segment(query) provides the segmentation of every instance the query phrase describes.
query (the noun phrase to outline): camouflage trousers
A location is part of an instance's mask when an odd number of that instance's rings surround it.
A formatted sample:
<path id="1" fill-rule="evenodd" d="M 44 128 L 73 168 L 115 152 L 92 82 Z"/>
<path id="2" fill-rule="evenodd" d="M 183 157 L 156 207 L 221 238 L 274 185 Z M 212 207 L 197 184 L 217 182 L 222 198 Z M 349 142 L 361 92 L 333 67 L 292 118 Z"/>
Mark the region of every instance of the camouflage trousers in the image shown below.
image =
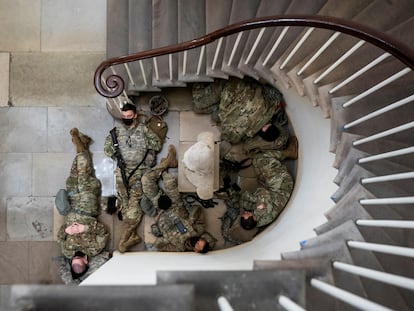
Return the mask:
<path id="1" fill-rule="evenodd" d="M 143 194 L 149 198 L 154 206 L 158 207 L 157 201 L 160 195 L 162 195 L 162 191 L 159 186 L 159 183 L 161 176 L 163 181 L 165 194 L 171 198 L 172 202 L 178 202 L 181 198 L 178 188 L 177 178 L 166 171 L 168 167 L 166 164 L 160 163 L 149 171 L 144 174 L 141 179 L 142 184 L 142 188 Z"/>
<path id="2" fill-rule="evenodd" d="M 141 199 L 143 195 L 141 179 L 145 171 L 141 169 L 137 169 L 134 173 L 129 179 L 129 196 L 126 188 L 123 182 L 121 173 L 118 167 L 115 172 L 116 181 L 117 189 L 117 197 L 119 201 L 120 205 L 120 210 L 122 214 L 124 220 L 125 220 L 132 224 L 139 224 L 142 218 L 143 214 L 139 204 Z M 129 174 L 128 169 L 126 172 L 128 177 Z"/>
<path id="3" fill-rule="evenodd" d="M 261 227 L 269 224 L 276 219 L 287 203 L 293 190 L 294 182 L 286 166 L 280 162 L 277 158 L 279 155 L 279 151 L 269 151 L 256 156 L 253 161 L 253 165 L 258 176 L 259 187 L 253 192 L 246 191 L 242 194 L 240 202 L 241 207 L 245 210 L 251 210 L 257 219 L 257 226 Z M 264 204 L 265 208 L 261 209 L 255 208 L 260 204 Z"/>

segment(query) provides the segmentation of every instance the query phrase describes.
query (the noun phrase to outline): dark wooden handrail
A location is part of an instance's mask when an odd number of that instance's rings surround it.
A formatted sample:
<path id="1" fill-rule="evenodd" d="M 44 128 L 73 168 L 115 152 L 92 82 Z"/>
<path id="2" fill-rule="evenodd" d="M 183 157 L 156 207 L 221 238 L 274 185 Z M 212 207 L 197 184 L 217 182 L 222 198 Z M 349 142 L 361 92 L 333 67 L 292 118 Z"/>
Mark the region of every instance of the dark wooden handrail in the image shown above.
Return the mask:
<path id="1" fill-rule="evenodd" d="M 328 29 L 351 35 L 379 47 L 385 51 L 391 54 L 412 69 L 414 69 L 414 49 L 395 39 L 389 35 L 366 26 L 342 19 L 333 17 L 314 15 L 277 15 L 273 16 L 265 17 L 251 19 L 236 23 L 208 34 L 196 39 L 177 44 L 136 53 L 109 59 L 101 63 L 95 71 L 94 80 L 95 87 L 98 93 L 105 97 L 113 98 L 121 94 L 124 88 L 124 82 L 121 76 L 115 75 L 110 75 L 106 80 L 106 84 L 110 89 L 108 90 L 103 87 L 101 77 L 104 71 L 111 66 L 178 52 L 195 48 L 205 45 L 226 36 L 243 31 L 259 28 L 281 26 L 303 26 Z"/>

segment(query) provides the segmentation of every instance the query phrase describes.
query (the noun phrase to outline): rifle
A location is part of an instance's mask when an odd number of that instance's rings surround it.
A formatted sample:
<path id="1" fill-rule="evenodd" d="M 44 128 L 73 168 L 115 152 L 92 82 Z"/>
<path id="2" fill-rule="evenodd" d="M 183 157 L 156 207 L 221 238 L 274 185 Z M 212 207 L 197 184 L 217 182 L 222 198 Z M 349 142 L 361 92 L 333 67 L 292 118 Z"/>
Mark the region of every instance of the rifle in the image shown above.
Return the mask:
<path id="1" fill-rule="evenodd" d="M 117 165 L 120 169 L 123 183 L 126 189 L 127 195 L 129 198 L 129 180 L 127 177 L 125 169 L 126 169 L 126 164 L 123 158 L 119 148 L 119 143 L 116 134 L 116 128 L 114 127 L 110 132 L 114 148 L 115 153 L 114 154 L 117 160 Z"/>

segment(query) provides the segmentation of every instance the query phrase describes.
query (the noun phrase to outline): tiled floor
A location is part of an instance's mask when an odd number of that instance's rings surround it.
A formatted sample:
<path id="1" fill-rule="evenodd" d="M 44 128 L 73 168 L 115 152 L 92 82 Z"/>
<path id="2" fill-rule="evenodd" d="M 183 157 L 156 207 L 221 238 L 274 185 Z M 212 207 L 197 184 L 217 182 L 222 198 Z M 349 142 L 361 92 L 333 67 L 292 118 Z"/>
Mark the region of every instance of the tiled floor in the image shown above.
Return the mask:
<path id="1" fill-rule="evenodd" d="M 41 214 L 41 206 L 53 205 L 53 197 L 47 198 L 38 198 L 34 197 L 26 203 L 27 199 L 13 197 L 12 199 L 0 199 L 0 284 L 35 283 L 47 283 L 51 284 L 61 283 L 58 273 L 60 251 L 56 241 L 56 233 L 63 220 L 54 208 L 53 218 Z M 219 140 L 219 129 L 211 120 L 209 115 L 196 115 L 191 111 L 191 95 L 187 89 L 170 89 L 163 94 L 168 98 L 170 106 L 169 112 L 164 117 L 169 126 L 166 143 L 158 158 L 165 156 L 168 144 L 174 144 L 178 149 L 179 141 L 195 141 L 197 133 L 210 128 Z M 220 249 L 226 247 L 220 232 L 220 218 L 226 209 L 223 200 L 217 200 L 218 204 L 214 208 L 204 209 L 206 217 L 208 231 L 212 233 L 218 240 L 216 248 Z M 116 250 L 119 240 L 122 223 L 116 216 L 102 212 L 99 219 L 110 228 L 110 240 L 108 244 L 108 251 Z M 138 229 L 139 234 L 143 237 L 146 242 L 152 242 L 154 238 L 150 233 L 150 227 L 154 219 L 145 216 Z M 251 182 L 253 176 L 247 169 L 240 181 L 248 187 Z M 147 109 L 146 104 L 150 94 L 138 98 L 138 106 L 145 110 Z M 144 251 L 144 242 L 132 248 L 132 251 Z M 71 163 L 72 159 L 65 154 L 63 161 L 58 161 L 55 165 L 62 163 Z M 102 196 L 102 208 L 106 208 L 107 196 Z M 178 174 L 178 169 L 169 169 Z M 37 181 L 38 187 L 42 187 L 42 183 Z M 47 190 L 51 187 L 43 185 Z M 98 179 L 101 172 L 97 171 Z M 69 175 L 67 171 L 64 180 Z M 13 192 L 19 192 L 15 188 Z"/>

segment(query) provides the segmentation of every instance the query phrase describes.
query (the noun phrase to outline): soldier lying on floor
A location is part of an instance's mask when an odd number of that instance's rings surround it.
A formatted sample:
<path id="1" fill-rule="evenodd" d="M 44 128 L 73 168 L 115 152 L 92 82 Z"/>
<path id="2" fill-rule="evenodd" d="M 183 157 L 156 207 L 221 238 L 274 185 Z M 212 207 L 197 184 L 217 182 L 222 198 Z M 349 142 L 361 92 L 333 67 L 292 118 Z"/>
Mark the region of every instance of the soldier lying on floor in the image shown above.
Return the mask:
<path id="1" fill-rule="evenodd" d="M 258 232 L 262 230 L 276 219 L 286 205 L 293 190 L 293 179 L 285 165 L 280 162 L 288 157 L 297 158 L 297 139 L 293 137 L 288 147 L 284 150 L 272 150 L 254 154 L 252 163 L 258 179 L 258 188 L 254 191 L 240 191 L 240 188 L 229 180 L 224 188 L 228 194 L 228 198 L 226 201 L 227 209 L 225 213 L 222 217 L 222 234 L 225 241 L 235 244 L 239 244 L 251 240 Z"/>
<path id="2" fill-rule="evenodd" d="M 74 127 L 70 132 L 72 137 L 72 141 L 76 146 L 77 155 L 73 161 L 69 177 L 66 182 L 66 191 L 61 192 L 56 198 L 56 206 L 60 213 L 65 215 L 65 220 L 58 233 L 58 241 L 64 258 L 59 273 L 62 279 L 65 284 L 78 284 L 109 259 L 109 254 L 103 251 L 106 245 L 109 235 L 106 227 L 96 219 L 99 213 L 101 186 L 100 182 L 95 176 L 91 156 L 88 149 L 88 146 L 91 140 L 88 136 L 82 134 Z"/>
<path id="3" fill-rule="evenodd" d="M 147 249 L 154 247 L 156 250 L 176 252 L 192 251 L 200 253 L 205 253 L 215 247 L 216 240 L 212 235 L 205 231 L 204 215 L 201 206 L 197 205 L 191 206 L 188 211 L 178 190 L 177 178 L 166 171 L 170 167 L 177 167 L 176 151 L 173 145 L 170 145 L 167 157 L 161 160 L 159 165 L 155 166 L 151 171 L 143 175 L 142 180 L 142 184 L 145 202 L 141 202 L 144 211 L 149 215 L 153 216 L 157 215 L 155 224 L 152 225 L 152 234 L 157 237 L 153 245 L 147 245 Z M 164 184 L 164 190 L 160 190 L 158 184 L 161 177 Z"/>

